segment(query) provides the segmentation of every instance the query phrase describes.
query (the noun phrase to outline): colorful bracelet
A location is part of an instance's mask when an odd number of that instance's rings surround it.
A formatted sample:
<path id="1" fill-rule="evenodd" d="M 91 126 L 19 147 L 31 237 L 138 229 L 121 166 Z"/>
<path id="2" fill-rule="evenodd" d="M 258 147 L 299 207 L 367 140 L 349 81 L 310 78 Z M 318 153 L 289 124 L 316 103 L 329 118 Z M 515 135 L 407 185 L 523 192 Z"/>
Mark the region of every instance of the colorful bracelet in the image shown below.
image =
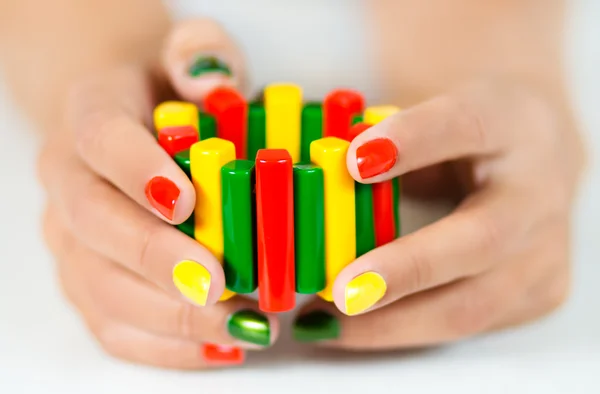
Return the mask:
<path id="1" fill-rule="evenodd" d="M 303 102 L 302 88 L 293 84 L 270 84 L 264 91 L 263 100 L 249 102 L 235 88 L 217 87 L 205 97 L 202 110 L 192 103 L 176 101 L 163 102 L 154 109 L 154 123 L 158 142 L 193 182 L 196 193 L 196 207 L 191 217 L 177 228 L 207 248 L 222 262 L 226 279 L 226 289 L 220 300 L 225 300 L 236 294 L 248 294 L 258 290 L 260 310 L 273 313 L 289 311 L 295 307 L 295 294 L 317 294 L 325 300 L 332 301 L 332 284 L 341 270 L 359 256 L 400 236 L 401 230 L 399 214 L 400 186 L 399 178 L 373 184 L 356 183 L 346 169 L 346 153 L 352 139 L 373 125 L 399 110 L 392 106 L 366 107 L 362 95 L 352 90 L 340 89 L 330 92 L 322 102 Z"/>

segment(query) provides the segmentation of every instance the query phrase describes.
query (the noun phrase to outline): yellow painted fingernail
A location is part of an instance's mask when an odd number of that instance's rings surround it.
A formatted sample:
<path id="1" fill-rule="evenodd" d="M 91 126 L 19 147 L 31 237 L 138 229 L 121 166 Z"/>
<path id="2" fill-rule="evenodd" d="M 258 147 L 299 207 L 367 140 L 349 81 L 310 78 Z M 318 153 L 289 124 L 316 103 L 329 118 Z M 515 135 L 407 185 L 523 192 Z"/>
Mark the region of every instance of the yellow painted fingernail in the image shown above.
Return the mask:
<path id="1" fill-rule="evenodd" d="M 184 260 L 177 264 L 173 270 L 173 282 L 182 294 L 189 299 L 197 304 L 204 306 L 206 303 L 211 282 L 211 276 L 209 271 L 201 265 L 191 260 Z"/>
<path id="2" fill-rule="evenodd" d="M 346 313 L 349 315 L 354 315 L 362 312 L 373 306 L 376 303 L 383 297 L 386 291 L 387 287 L 385 280 L 379 274 L 372 272 L 368 272 L 360 275 L 351 280 L 346 286 L 345 293 L 345 303 Z"/>

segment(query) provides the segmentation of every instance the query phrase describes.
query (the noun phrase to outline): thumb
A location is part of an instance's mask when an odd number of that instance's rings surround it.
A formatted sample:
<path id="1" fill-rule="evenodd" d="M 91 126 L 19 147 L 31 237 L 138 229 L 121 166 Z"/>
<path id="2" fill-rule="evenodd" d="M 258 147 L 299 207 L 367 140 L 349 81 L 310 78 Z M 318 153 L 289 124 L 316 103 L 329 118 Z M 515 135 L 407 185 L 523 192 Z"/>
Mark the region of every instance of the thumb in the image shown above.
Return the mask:
<path id="1" fill-rule="evenodd" d="M 206 94 L 218 86 L 233 86 L 239 88 L 244 84 L 244 66 L 241 52 L 231 38 L 219 24 L 213 20 L 203 18 L 180 22 L 173 29 L 167 39 L 162 59 L 163 65 L 171 83 L 182 100 L 199 104 Z"/>

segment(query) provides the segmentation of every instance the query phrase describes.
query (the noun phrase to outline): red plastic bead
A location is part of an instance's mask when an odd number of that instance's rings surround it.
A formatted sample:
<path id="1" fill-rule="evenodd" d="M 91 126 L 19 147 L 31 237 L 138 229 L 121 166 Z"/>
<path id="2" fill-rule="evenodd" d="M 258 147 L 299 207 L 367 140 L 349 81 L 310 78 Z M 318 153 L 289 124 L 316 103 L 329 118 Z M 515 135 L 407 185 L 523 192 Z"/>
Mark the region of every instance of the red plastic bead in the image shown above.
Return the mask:
<path id="1" fill-rule="evenodd" d="M 324 129 L 324 137 L 337 137 L 348 141 L 348 132 L 351 125 L 353 116 L 363 111 L 365 104 L 363 96 L 356 91 L 344 89 L 339 89 L 331 92 L 326 96 L 323 103 Z"/>
<path id="2" fill-rule="evenodd" d="M 375 227 L 375 232 L 376 246 L 378 247 L 394 240 L 395 236 L 394 201 L 393 196 L 393 187 L 392 180 L 388 180 L 380 183 L 376 183 L 372 185 L 373 197 L 373 204 Z"/>
<path id="3" fill-rule="evenodd" d="M 247 126 L 248 106 L 247 102 L 241 94 L 236 90 L 230 87 L 218 87 L 209 93 L 204 100 L 205 111 L 215 117 L 217 125 L 217 136 L 222 139 L 228 140 L 234 143 L 236 151 L 236 159 L 246 159 L 247 153 Z"/>
<path id="4" fill-rule="evenodd" d="M 258 252 L 258 268 L 259 308 L 265 312 L 284 312 L 293 309 L 295 305 L 295 260 L 294 241 L 293 168 L 291 156 L 285 149 L 263 149 L 258 151 L 256 161 L 257 240 Z"/>
<path id="5" fill-rule="evenodd" d="M 233 365 L 242 364 L 244 361 L 245 355 L 243 350 L 238 347 L 224 346 L 212 344 L 204 344 L 202 347 L 202 356 L 207 363 L 211 365 Z"/>
<path id="6" fill-rule="evenodd" d="M 370 128 L 372 126 L 364 123 L 358 123 L 350 127 L 349 131 L 347 135 L 347 141 L 351 142 L 351 141 L 363 132 Z"/>
<path id="7" fill-rule="evenodd" d="M 190 148 L 193 144 L 199 140 L 199 134 L 197 130 L 194 126 L 174 126 L 170 127 L 164 127 L 158 131 L 158 141 L 161 147 L 172 157 L 173 157 L 180 152 Z"/>

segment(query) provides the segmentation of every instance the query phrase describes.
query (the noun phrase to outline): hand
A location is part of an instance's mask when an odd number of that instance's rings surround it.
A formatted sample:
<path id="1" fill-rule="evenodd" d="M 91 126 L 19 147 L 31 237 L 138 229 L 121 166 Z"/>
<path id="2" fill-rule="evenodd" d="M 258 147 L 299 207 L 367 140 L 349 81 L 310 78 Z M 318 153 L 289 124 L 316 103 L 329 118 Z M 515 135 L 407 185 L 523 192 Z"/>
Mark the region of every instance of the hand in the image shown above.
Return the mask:
<path id="1" fill-rule="evenodd" d="M 442 194 L 428 183 L 451 173 L 457 182 L 452 190 L 464 190 L 467 194 L 454 211 L 439 221 L 378 248 L 358 258 L 340 273 L 334 284 L 334 306 L 318 300 L 306 306 L 295 323 L 297 337 L 306 340 L 322 340 L 323 346 L 357 349 L 393 349 L 443 344 L 480 333 L 530 321 L 556 309 L 568 296 L 570 268 L 570 216 L 583 156 L 574 130 L 567 128 L 563 110 L 524 86 L 496 82 L 474 84 L 395 114 L 364 132 L 352 141 L 347 158 L 349 171 L 358 182 L 373 183 L 404 175 L 403 190 L 429 196 Z M 380 137 L 384 139 L 379 147 L 377 165 L 358 169 L 357 156 L 375 161 L 367 146 Z"/>
<path id="2" fill-rule="evenodd" d="M 222 29 L 211 21 L 194 21 L 177 26 L 167 41 L 160 71 L 151 65 L 127 64 L 77 84 L 68 103 L 68 120 L 64 129 L 49 132 L 39 160 L 39 173 L 49 196 L 44 222 L 45 238 L 57 262 L 58 274 L 65 294 L 78 310 L 93 334 L 108 353 L 129 361 L 170 368 L 192 369 L 214 366 L 201 350 L 204 343 L 253 348 L 268 346 L 277 336 L 276 319 L 252 313 L 238 314 L 232 331 L 229 316 L 243 310 L 257 311 L 256 302 L 240 297 L 215 304 L 225 289 L 224 274 L 219 262 L 208 250 L 173 227 L 189 217 L 195 206 L 195 193 L 192 183 L 157 143 L 152 134 L 152 110 L 157 103 L 169 98 L 168 80 L 183 100 L 199 103 L 207 92 L 219 84 L 239 84 L 242 73 L 242 62 L 239 53 Z M 231 67 L 232 75 L 212 72 L 200 74 L 201 69 L 196 68 L 196 77 L 187 76 L 187 68 L 193 57 L 208 52 L 222 57 Z M 181 261 L 190 261 L 187 265 L 195 276 L 186 278 L 191 300 L 186 300 L 174 284 L 173 269 Z M 240 363 L 243 352 L 234 348 L 231 353 L 222 355 L 224 365 Z M 244 336 L 243 319 L 252 319 L 264 329 Z M 163 177 L 167 181 L 157 182 L 155 177 Z"/>

